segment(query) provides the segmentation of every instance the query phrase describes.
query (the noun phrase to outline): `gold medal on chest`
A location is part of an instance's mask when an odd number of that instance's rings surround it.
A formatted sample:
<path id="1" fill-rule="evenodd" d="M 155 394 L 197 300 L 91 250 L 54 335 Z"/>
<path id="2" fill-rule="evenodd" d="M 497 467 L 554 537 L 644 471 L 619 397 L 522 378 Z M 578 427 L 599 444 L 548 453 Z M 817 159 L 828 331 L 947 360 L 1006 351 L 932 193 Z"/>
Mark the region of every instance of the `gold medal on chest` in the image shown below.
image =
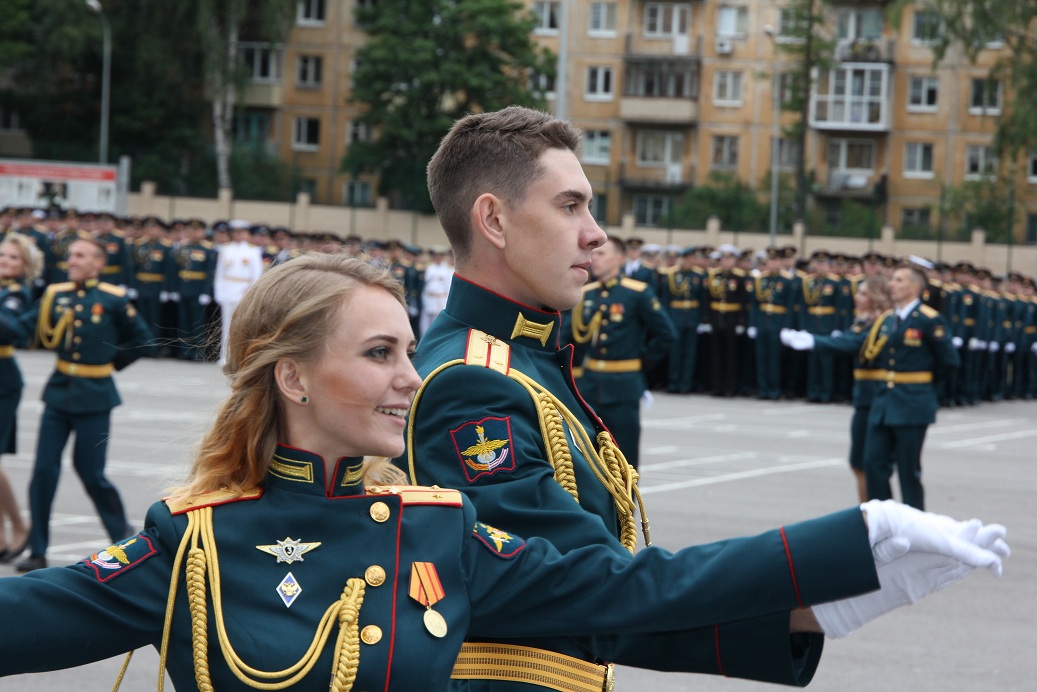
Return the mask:
<path id="1" fill-rule="evenodd" d="M 410 597 L 426 608 L 423 614 L 423 620 L 425 627 L 429 633 L 438 638 L 444 637 L 449 630 L 446 621 L 441 614 L 432 609 L 432 605 L 442 600 L 445 595 L 443 587 L 434 564 L 430 562 L 413 562 L 411 576 L 409 592 Z"/>

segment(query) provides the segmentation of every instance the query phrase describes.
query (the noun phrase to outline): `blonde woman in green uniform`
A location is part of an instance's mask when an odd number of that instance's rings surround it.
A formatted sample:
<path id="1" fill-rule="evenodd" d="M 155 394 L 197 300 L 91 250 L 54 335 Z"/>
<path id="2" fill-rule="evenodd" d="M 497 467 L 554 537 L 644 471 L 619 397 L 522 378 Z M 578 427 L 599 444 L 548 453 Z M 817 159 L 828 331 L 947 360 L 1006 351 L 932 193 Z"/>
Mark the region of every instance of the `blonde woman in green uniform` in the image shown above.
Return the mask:
<path id="1" fill-rule="evenodd" d="M 0 454 L 16 453 L 17 411 L 24 383 L 15 358 L 14 337 L 13 330 L 8 328 L 31 304 L 32 283 L 42 268 L 42 255 L 30 238 L 13 232 L 0 245 Z M 24 551 L 28 543 L 29 529 L 21 515 L 18 503 L 5 473 L 0 468 L 0 562 L 11 562 Z M 10 536 L 6 530 L 5 523 L 10 525 Z"/>

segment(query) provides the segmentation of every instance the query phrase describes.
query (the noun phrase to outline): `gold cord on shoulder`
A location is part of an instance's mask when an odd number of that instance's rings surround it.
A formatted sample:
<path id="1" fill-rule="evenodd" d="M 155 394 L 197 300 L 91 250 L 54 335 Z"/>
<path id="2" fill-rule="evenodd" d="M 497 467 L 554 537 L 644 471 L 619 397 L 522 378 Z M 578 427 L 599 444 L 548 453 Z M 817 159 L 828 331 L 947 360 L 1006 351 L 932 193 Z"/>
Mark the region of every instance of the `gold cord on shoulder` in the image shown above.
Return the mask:
<path id="1" fill-rule="evenodd" d="M 809 276 L 803 278 L 802 285 L 805 304 L 812 306 L 818 304 L 822 289 L 822 281 L 813 276 Z"/>
<path id="2" fill-rule="evenodd" d="M 588 324 L 584 321 L 582 308 L 582 304 L 571 311 L 572 317 L 572 331 L 574 342 L 581 344 L 586 343 L 598 335 L 602 319 L 602 314 L 596 311 Z"/>
<path id="3" fill-rule="evenodd" d="M 192 645 L 196 682 L 200 691 L 209 692 L 213 690 L 208 659 L 209 644 L 208 640 L 207 577 L 211 586 L 212 602 L 221 652 L 232 673 L 244 684 L 258 690 L 280 690 L 290 688 L 308 675 L 324 650 L 333 627 L 338 623 L 339 631 L 334 650 L 335 665 L 330 689 L 334 692 L 349 692 L 356 678 L 359 662 L 358 614 L 363 601 L 365 582 L 359 578 L 349 578 L 341 597 L 329 606 L 322 617 L 309 647 L 297 663 L 281 671 L 262 671 L 246 665 L 233 649 L 226 631 L 223 613 L 219 566 L 210 506 L 187 512 L 188 526 L 182 539 L 174 562 L 160 649 L 159 692 L 163 691 L 169 639 L 180 568 L 186 553 L 186 584 L 191 623 Z M 253 678 L 272 680 L 277 682 L 262 682 Z"/>
<path id="4" fill-rule="evenodd" d="M 42 298 L 37 323 L 37 338 L 39 342 L 45 349 L 52 350 L 58 346 L 63 336 L 68 336 L 69 344 L 71 343 L 72 332 L 69 328 L 75 316 L 72 310 L 66 310 L 59 319 L 56 325 L 52 325 L 52 309 L 55 296 L 55 291 L 47 291 Z"/>
<path id="5" fill-rule="evenodd" d="M 881 353 L 888 340 L 888 336 L 879 336 L 882 324 L 889 315 L 893 314 L 893 310 L 887 310 L 876 319 L 866 339 L 861 348 L 860 353 L 861 360 L 865 362 L 872 361 L 878 357 Z"/>

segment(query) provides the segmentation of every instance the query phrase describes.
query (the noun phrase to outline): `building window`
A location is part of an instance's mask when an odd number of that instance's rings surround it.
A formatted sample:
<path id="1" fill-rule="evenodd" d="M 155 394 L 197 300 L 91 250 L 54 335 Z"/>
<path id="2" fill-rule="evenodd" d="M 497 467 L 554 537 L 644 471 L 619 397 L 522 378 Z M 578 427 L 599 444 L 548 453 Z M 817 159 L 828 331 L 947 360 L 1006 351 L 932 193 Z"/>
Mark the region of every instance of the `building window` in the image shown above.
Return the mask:
<path id="1" fill-rule="evenodd" d="M 319 118 L 311 117 L 296 117 L 294 120 L 293 137 L 293 149 L 300 151 L 317 151 L 320 140 L 320 122 Z"/>
<path id="2" fill-rule="evenodd" d="M 688 34 L 690 19 L 690 5 L 686 4 L 654 2 L 645 3 L 644 35 L 648 38 L 671 38 L 677 36 L 684 36 Z"/>
<path id="3" fill-rule="evenodd" d="M 322 67 L 323 59 L 319 56 L 299 56 L 297 67 L 297 86 L 301 88 L 315 88 L 320 86 L 322 78 Z"/>
<path id="4" fill-rule="evenodd" d="M 782 169 L 793 169 L 799 164 L 801 148 L 799 140 L 782 137 L 778 139 L 778 166 Z"/>
<path id="5" fill-rule="evenodd" d="M 347 128 L 346 141 L 348 145 L 359 143 L 370 142 L 372 139 L 368 124 L 357 120 L 353 120 L 348 123 Z"/>
<path id="6" fill-rule="evenodd" d="M 647 167 L 675 167 L 679 171 L 682 167 L 684 148 L 684 135 L 678 132 L 656 131 L 643 131 L 638 133 L 636 143 L 637 165 Z"/>
<path id="7" fill-rule="evenodd" d="M 1027 172 L 1028 182 L 1033 183 L 1037 183 L 1037 151 L 1031 151 L 1027 163 Z"/>
<path id="8" fill-rule="evenodd" d="M 936 42 L 940 38 L 942 31 L 942 23 L 939 15 L 936 11 L 916 9 L 913 20 L 912 31 L 912 42 L 920 44 L 931 44 Z"/>
<path id="9" fill-rule="evenodd" d="M 642 62 L 628 62 L 627 76 L 624 81 L 625 95 L 630 96 L 676 98 L 696 98 L 698 94 L 697 69 L 684 62 L 663 60 L 650 60 Z"/>
<path id="10" fill-rule="evenodd" d="M 253 83 L 275 83 L 281 81 L 281 54 L 280 50 L 268 44 L 242 43 L 241 48 L 241 54 L 242 62 L 249 76 L 249 80 Z"/>
<path id="11" fill-rule="evenodd" d="M 983 78 L 972 78 L 969 105 L 969 114 L 999 115 L 1001 111 L 1001 102 L 1002 90 L 1000 81 Z"/>
<path id="12" fill-rule="evenodd" d="M 315 179 L 311 178 L 302 178 L 297 181 L 296 186 L 297 187 L 296 192 L 309 195 L 311 199 L 316 199 L 317 191 L 317 183 Z"/>
<path id="13" fill-rule="evenodd" d="M 881 38 L 883 27 L 883 9 L 854 9 L 839 11 L 836 16 L 837 22 L 836 32 L 838 40 L 853 39 L 877 40 Z"/>
<path id="14" fill-rule="evenodd" d="M 611 100 L 613 97 L 613 71 L 611 67 L 595 66 L 587 68 L 587 84 L 585 93 L 585 97 L 589 100 Z"/>
<path id="15" fill-rule="evenodd" d="M 828 146 L 828 165 L 830 170 L 865 172 L 871 173 L 874 167 L 875 153 L 875 142 L 867 140 L 831 139 Z"/>
<path id="16" fill-rule="evenodd" d="M 14 131 L 18 131 L 22 129 L 21 122 L 21 117 L 19 111 L 11 110 L 0 107 L 0 130 Z"/>
<path id="17" fill-rule="evenodd" d="M 931 229 L 931 210 L 927 207 L 906 207 L 902 209 L 901 224 L 901 230 L 910 229 Z"/>
<path id="18" fill-rule="evenodd" d="M 812 102 L 812 124 L 831 127 L 841 127 L 852 124 L 855 129 L 884 130 L 888 125 L 888 106 L 889 72 L 888 65 L 878 64 L 873 66 L 842 67 L 831 70 L 819 78 L 811 96 Z"/>
<path id="19" fill-rule="evenodd" d="M 582 162 L 589 164 L 597 164 L 606 165 L 610 162 L 611 154 L 611 133 L 606 130 L 589 130 L 584 132 L 583 137 L 583 145 Z"/>
<path id="20" fill-rule="evenodd" d="M 935 112 L 938 104 L 939 82 L 937 77 L 927 76 L 913 76 L 909 78 L 908 111 L 917 112 Z"/>
<path id="21" fill-rule="evenodd" d="M 905 146 L 904 173 L 906 178 L 933 178 L 933 144 L 920 142 L 907 142 Z"/>
<path id="22" fill-rule="evenodd" d="M 325 22 L 325 0 L 299 0 L 297 7 L 297 24 L 301 26 L 323 26 Z"/>
<path id="23" fill-rule="evenodd" d="M 347 181 L 344 186 L 344 193 L 343 202 L 346 206 L 357 207 L 369 207 L 373 206 L 372 193 L 372 188 L 370 182 L 360 181 Z"/>
<path id="24" fill-rule="evenodd" d="M 747 34 L 748 18 L 748 8 L 744 6 L 722 6 L 718 8 L 716 31 L 718 36 L 727 37 L 743 37 Z"/>
<path id="25" fill-rule="evenodd" d="M 556 85 L 556 76 L 538 72 L 534 72 L 531 76 L 531 90 L 537 95 L 544 99 L 550 99 L 555 97 Z"/>
<path id="26" fill-rule="evenodd" d="M 269 138 L 271 123 L 271 113 L 267 111 L 240 110 L 236 114 L 234 135 L 235 141 L 242 144 L 257 145 L 265 144 Z"/>
<path id="27" fill-rule="evenodd" d="M 591 2 L 588 31 L 588 35 L 596 37 L 612 37 L 616 36 L 616 2 Z"/>
<path id="28" fill-rule="evenodd" d="M 719 70 L 714 73 L 714 91 L 713 100 L 715 105 L 722 106 L 738 106 L 742 105 L 742 71 Z"/>
<path id="29" fill-rule="evenodd" d="M 992 147 L 988 145 L 969 145 L 966 149 L 966 159 L 965 180 L 977 180 L 983 177 L 992 178 L 997 168 L 997 160 Z"/>
<path id="30" fill-rule="evenodd" d="M 721 135 L 712 137 L 711 160 L 711 168 L 727 169 L 736 167 L 738 163 L 738 136 Z"/>
<path id="31" fill-rule="evenodd" d="M 804 41 L 809 29 L 809 25 L 808 18 L 805 13 L 795 8 L 784 7 L 780 9 L 777 37 L 779 41 Z"/>
<path id="32" fill-rule="evenodd" d="M 589 207 L 593 218 L 600 223 L 605 223 L 607 214 L 607 192 L 595 193 L 591 199 Z"/>
<path id="33" fill-rule="evenodd" d="M 662 195 L 643 194 L 634 196 L 635 224 L 645 226 L 657 226 L 661 222 L 665 220 L 669 213 L 670 201 L 668 196 Z"/>
<path id="34" fill-rule="evenodd" d="M 534 27 L 534 33 L 539 34 L 557 34 L 559 27 L 559 2 L 554 1 L 550 2 L 545 2 L 539 1 L 533 3 L 533 13 L 535 22 Z"/>
<path id="35" fill-rule="evenodd" d="M 1027 243 L 1037 243 L 1037 213 L 1028 213 L 1026 220 L 1026 237 L 1025 239 Z"/>

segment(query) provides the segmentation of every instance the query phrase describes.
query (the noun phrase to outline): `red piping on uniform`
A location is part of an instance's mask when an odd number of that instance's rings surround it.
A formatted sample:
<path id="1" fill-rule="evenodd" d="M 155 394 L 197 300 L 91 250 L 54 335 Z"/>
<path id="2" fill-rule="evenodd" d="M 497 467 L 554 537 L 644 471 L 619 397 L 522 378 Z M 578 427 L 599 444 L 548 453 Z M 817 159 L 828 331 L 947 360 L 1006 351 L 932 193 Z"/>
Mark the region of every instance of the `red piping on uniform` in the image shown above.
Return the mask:
<path id="1" fill-rule="evenodd" d="M 392 612 L 391 619 L 392 624 L 389 645 L 388 664 L 385 676 L 385 692 L 390 692 L 390 688 L 392 664 L 395 646 L 395 637 L 397 626 L 397 609 L 399 582 L 401 566 L 400 561 L 400 547 L 402 543 L 402 526 L 404 503 L 400 497 L 397 525 L 397 533 L 395 553 L 395 566 L 393 584 Z"/>
<path id="2" fill-rule="evenodd" d="M 803 608 L 804 606 L 798 584 L 790 549 L 784 527 L 781 527 L 780 532 L 786 555 L 794 588 L 797 602 L 799 608 Z"/>
<path id="3" fill-rule="evenodd" d="M 719 623 L 714 626 L 715 649 L 715 653 L 718 669 L 718 673 L 722 676 L 727 677 L 721 660 L 719 640 Z"/>
<path id="4" fill-rule="evenodd" d="M 515 300 L 511 298 L 464 277 L 464 276 L 455 273 L 454 278 L 462 280 L 474 286 L 476 286 L 496 296 L 521 307 L 535 311 L 542 314 L 560 317 L 560 312 L 557 310 L 547 310 L 540 308 L 533 307 Z"/>

